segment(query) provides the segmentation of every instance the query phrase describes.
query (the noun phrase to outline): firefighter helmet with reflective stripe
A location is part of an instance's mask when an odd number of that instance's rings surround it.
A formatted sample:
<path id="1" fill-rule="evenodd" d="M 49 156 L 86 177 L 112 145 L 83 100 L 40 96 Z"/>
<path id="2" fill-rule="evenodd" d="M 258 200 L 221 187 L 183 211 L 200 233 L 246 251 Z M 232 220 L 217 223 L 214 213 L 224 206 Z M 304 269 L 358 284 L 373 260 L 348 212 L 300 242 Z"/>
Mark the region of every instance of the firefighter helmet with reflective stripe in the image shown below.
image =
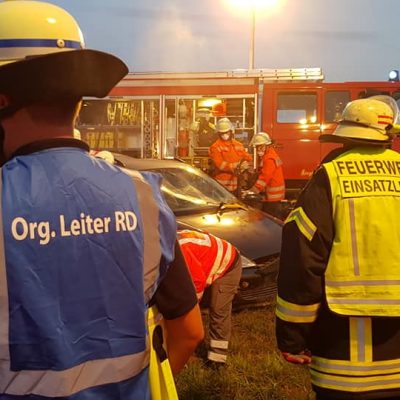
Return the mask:
<path id="1" fill-rule="evenodd" d="M 94 50 L 84 49 L 84 40 L 79 26 L 74 18 L 65 10 L 55 5 L 39 1 L 23 0 L 0 1 L 0 93 L 10 95 L 12 99 L 31 101 L 69 97 L 76 98 L 87 96 L 104 97 L 112 88 L 128 71 L 126 65 L 118 58 L 110 54 Z"/>
<path id="2" fill-rule="evenodd" d="M 254 147 L 262 145 L 268 145 L 272 144 L 272 141 L 269 135 L 265 132 L 259 132 L 253 137 L 250 143 L 250 146 Z"/>
<path id="3" fill-rule="evenodd" d="M 219 133 L 225 133 L 231 131 L 233 132 L 234 130 L 233 124 L 231 122 L 228 118 L 222 118 L 218 120 L 216 124 L 216 131 Z"/>
<path id="4" fill-rule="evenodd" d="M 380 142 L 387 142 L 391 139 L 390 132 L 398 117 L 399 111 L 396 102 L 389 96 L 380 95 L 367 98 L 354 100 L 348 103 L 343 111 L 342 116 L 337 127 L 332 135 L 322 135 L 320 140 L 329 141 L 329 136 L 333 136 L 340 140 L 340 138 L 355 140 L 366 140 Z"/>
<path id="5" fill-rule="evenodd" d="M 84 48 L 84 40 L 80 29 L 74 18 L 63 9 L 52 4 L 33 1 L 12 0 L 4 1 L 0 5 L 1 14 L 0 35 L 0 65 L 6 63 L 20 60 L 28 56 L 47 54 L 53 52 Z"/>

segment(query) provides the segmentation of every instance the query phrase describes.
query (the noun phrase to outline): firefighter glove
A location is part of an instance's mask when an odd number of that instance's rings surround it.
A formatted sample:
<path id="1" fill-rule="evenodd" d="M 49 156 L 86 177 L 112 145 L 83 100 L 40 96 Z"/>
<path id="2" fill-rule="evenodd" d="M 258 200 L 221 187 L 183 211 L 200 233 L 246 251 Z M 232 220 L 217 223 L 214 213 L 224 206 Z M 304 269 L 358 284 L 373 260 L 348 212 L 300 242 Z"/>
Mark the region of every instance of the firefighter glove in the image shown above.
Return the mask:
<path id="1" fill-rule="evenodd" d="M 291 363 L 297 364 L 301 364 L 306 365 L 311 363 L 311 352 L 307 350 L 305 350 L 298 354 L 293 354 L 286 352 L 282 352 L 282 356 L 286 359 L 285 360 Z"/>
<path id="2" fill-rule="evenodd" d="M 257 194 L 261 193 L 260 192 L 260 191 L 256 186 L 254 186 L 252 187 L 247 191 Z"/>

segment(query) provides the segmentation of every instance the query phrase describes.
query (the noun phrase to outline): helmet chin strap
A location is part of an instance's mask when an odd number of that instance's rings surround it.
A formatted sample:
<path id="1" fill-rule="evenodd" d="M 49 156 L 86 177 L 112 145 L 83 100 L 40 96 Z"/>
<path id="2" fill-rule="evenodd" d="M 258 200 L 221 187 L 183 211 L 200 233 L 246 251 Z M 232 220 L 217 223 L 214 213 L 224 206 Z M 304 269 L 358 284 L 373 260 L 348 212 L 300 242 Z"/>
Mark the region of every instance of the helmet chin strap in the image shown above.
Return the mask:
<path id="1" fill-rule="evenodd" d="M 3 166 L 7 159 L 5 155 L 4 150 L 5 131 L 2 125 L 2 120 L 12 115 L 20 109 L 25 105 L 23 101 L 12 101 L 12 102 L 5 105 L 1 108 L 0 109 L 0 167 Z"/>
<path id="2" fill-rule="evenodd" d="M 4 153 L 4 146 L 5 132 L 0 122 L 0 167 L 2 167 L 7 160 Z"/>
<path id="3" fill-rule="evenodd" d="M 0 122 L 1 124 L 1 120 L 12 115 L 24 106 L 23 105 L 22 103 L 15 103 L 15 102 L 11 105 L 9 105 L 4 107 L 0 109 Z"/>

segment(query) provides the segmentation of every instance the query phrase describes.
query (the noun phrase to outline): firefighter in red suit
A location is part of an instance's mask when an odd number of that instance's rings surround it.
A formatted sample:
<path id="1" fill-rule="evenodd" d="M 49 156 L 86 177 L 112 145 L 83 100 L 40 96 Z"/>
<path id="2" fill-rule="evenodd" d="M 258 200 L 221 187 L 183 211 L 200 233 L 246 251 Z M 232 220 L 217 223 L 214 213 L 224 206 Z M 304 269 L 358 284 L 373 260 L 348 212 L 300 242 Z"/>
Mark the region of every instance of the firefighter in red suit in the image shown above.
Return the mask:
<path id="1" fill-rule="evenodd" d="M 209 325 L 209 347 L 207 365 L 220 366 L 226 362 L 231 331 L 231 320 L 232 302 L 237 291 L 242 270 L 241 256 L 236 248 L 228 242 L 205 232 L 189 230 L 179 230 L 178 235 L 178 240 L 193 280 L 199 301 L 200 301 L 206 288 L 210 286 Z"/>
<path id="2" fill-rule="evenodd" d="M 214 178 L 231 192 L 235 192 L 237 189 L 238 181 L 237 177 L 238 173 L 250 169 L 249 163 L 252 159 L 251 155 L 247 152 L 242 143 L 234 139 L 233 136 L 234 129 L 232 124 L 228 118 L 221 118 L 216 125 L 216 130 L 220 138 L 213 143 L 209 149 L 209 155 L 214 165 L 215 170 L 214 174 Z"/>
<path id="3" fill-rule="evenodd" d="M 251 145 L 256 148 L 259 168 L 259 175 L 257 180 L 253 187 L 249 191 L 257 193 L 265 193 L 265 199 L 263 202 L 263 211 L 267 212 L 275 216 L 280 216 L 281 201 L 285 199 L 285 184 L 281 159 L 273 147 L 271 138 L 266 132 L 260 132 L 253 137 Z"/>

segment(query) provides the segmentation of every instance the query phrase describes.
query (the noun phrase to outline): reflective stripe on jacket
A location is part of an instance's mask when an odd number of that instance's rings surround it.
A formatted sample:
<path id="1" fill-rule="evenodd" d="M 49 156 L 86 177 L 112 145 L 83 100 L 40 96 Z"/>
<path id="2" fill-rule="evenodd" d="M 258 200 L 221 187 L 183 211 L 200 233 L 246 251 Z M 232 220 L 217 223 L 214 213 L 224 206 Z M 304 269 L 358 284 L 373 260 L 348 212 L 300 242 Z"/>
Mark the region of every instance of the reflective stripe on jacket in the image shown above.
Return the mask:
<path id="1" fill-rule="evenodd" d="M 267 202 L 282 201 L 285 197 L 285 184 L 281 159 L 276 152 L 274 148 L 270 146 L 265 152 L 262 158 L 262 164 L 260 173 L 254 186 L 261 192 L 265 192 Z"/>
<path id="2" fill-rule="evenodd" d="M 242 143 L 234 139 L 226 141 L 219 139 L 209 147 L 209 155 L 213 162 L 217 170 L 214 178 L 231 192 L 237 189 L 237 178 L 235 174 L 235 171 L 239 164 L 242 160 L 250 162 L 252 159 L 251 155 L 247 152 Z"/>
<path id="3" fill-rule="evenodd" d="M 149 399 L 148 373 L 149 351 L 147 346 L 146 303 L 157 288 L 161 275 L 173 258 L 176 225 L 174 216 L 165 204 L 160 205 L 159 187 L 151 186 L 137 173 L 127 174 L 103 160 L 94 159 L 82 150 L 73 148 L 56 148 L 14 158 L 5 164 L 2 170 L 2 221 L 0 243 L 4 248 L 0 255 L 0 393 L 29 399 L 33 396 L 73 398 L 120 399 Z"/>
<path id="4" fill-rule="evenodd" d="M 334 160 L 323 165 L 329 177 L 332 195 L 333 216 L 336 228 L 335 239 L 333 243 L 325 276 L 326 295 L 329 306 L 333 311 L 344 315 L 363 316 L 400 316 L 400 278 L 399 259 L 400 237 L 392 234 L 397 231 L 398 217 L 400 202 L 400 154 L 391 150 L 377 151 L 364 149 L 357 152 L 346 152 Z"/>
<path id="5" fill-rule="evenodd" d="M 349 227 L 349 220 L 344 218 L 339 219 L 331 192 L 331 185 L 326 169 L 322 166 L 316 170 L 309 182 L 300 195 L 295 208 L 285 222 L 282 235 L 282 247 L 278 280 L 278 302 L 276 312 L 276 337 L 280 351 L 296 354 L 307 348 L 312 352 L 312 362 L 310 367 L 313 389 L 324 397 L 340 398 L 344 400 L 364 400 L 389 396 L 400 399 L 400 317 L 377 317 L 340 315 L 332 311 L 326 300 L 325 276 L 332 247 L 338 245 L 336 236 L 340 230 L 340 242 L 344 240 L 341 224 L 345 227 Z M 362 228 L 357 224 L 357 233 L 362 234 L 364 228 L 371 231 L 370 223 L 377 231 L 388 232 L 382 224 L 386 219 L 385 212 L 386 196 L 376 195 L 376 202 L 381 204 L 378 213 L 365 214 L 362 208 L 355 207 L 357 218 L 362 218 L 364 224 Z M 362 148 L 354 148 L 350 150 L 355 154 L 383 154 L 385 158 L 389 154 L 377 147 L 367 151 Z M 380 168 L 384 165 L 389 166 L 395 175 L 399 164 L 396 156 L 396 163 L 364 163 L 365 168 Z M 339 160 L 348 149 L 339 148 L 332 151 L 326 158 L 323 165 L 333 160 Z M 395 224 L 389 238 L 384 234 L 385 246 L 392 246 L 394 236 L 400 237 L 400 224 Z M 371 250 L 375 248 L 376 234 L 369 237 L 363 235 L 363 240 L 368 243 Z M 343 251 L 347 251 L 347 257 L 352 258 L 354 248 L 350 242 Z M 350 172 L 355 172 L 356 164 L 349 162 L 343 166 Z M 372 258 L 374 272 L 376 263 L 384 272 L 384 264 L 377 259 Z M 398 251 L 395 257 L 400 264 L 400 255 Z M 346 257 L 344 253 L 339 261 L 343 262 Z M 350 187 L 354 184 L 344 184 L 343 188 Z M 357 183 L 358 196 L 362 193 Z M 343 288 L 352 291 L 351 285 Z M 339 197 L 337 201 L 349 202 Z M 362 163 L 356 166 L 362 171 Z M 356 177 L 358 173 L 348 175 Z M 378 183 L 376 190 L 382 187 Z M 378 245 L 384 241 L 379 239 Z M 395 205 L 399 210 L 400 204 Z M 400 202 L 396 195 L 396 202 Z M 347 265 L 353 261 L 346 261 Z M 363 271 L 367 265 L 363 264 Z"/>
<path id="6" fill-rule="evenodd" d="M 209 234 L 201 232 L 189 230 L 180 230 L 178 233 L 178 240 L 192 277 L 198 297 L 201 298 L 206 287 L 210 286 L 215 280 L 224 275 L 231 266 L 236 257 L 237 251 L 229 242 Z"/>

